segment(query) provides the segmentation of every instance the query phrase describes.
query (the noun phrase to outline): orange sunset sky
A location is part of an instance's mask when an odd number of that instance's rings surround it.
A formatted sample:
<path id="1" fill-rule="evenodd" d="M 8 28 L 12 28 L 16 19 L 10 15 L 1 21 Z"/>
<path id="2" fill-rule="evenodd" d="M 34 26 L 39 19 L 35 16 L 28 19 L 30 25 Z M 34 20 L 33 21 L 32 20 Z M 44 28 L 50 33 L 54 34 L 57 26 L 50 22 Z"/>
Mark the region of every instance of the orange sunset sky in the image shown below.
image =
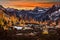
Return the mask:
<path id="1" fill-rule="evenodd" d="M 14 1 L 0 1 L 0 5 L 2 5 L 7 8 L 10 7 L 10 8 L 21 9 L 27 9 L 25 10 L 30 9 L 34 9 L 37 5 L 39 7 L 46 8 L 50 7 L 55 4 L 60 4 L 60 2 L 46 2 L 42 1 L 44 2 L 39 1 L 41 2 L 37 1 L 38 2 L 34 1 L 20 1 L 14 0 L 16 1 L 12 0 Z"/>

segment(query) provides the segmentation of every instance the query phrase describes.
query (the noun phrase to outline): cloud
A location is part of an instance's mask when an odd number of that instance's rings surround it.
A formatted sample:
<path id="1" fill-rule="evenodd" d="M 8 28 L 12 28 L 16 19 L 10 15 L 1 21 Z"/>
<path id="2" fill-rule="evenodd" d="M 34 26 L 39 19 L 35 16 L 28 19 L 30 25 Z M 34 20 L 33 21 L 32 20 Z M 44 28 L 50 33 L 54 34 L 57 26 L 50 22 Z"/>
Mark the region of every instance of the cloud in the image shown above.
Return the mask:
<path id="1" fill-rule="evenodd" d="M 31 2 L 19 2 L 15 1 L 17 2 L 9 2 L 1 3 L 0 1 L 0 5 L 1 4 L 4 6 L 9 6 L 20 7 L 37 7 L 35 6 L 43 7 L 47 6 L 48 7 L 52 5 L 54 3 L 42 3 L 36 2 L 38 3 L 34 2 L 35 3 Z"/>
<path id="2" fill-rule="evenodd" d="M 54 3 L 54 2 L 57 2 L 58 3 L 59 0 L 0 0 L 0 5 L 3 5 L 4 7 L 11 7 L 11 8 L 16 8 L 18 9 L 22 7 L 24 8 L 27 8 L 27 9 L 29 8 L 32 9 L 34 7 L 38 6 L 38 7 L 51 7 L 53 4 L 56 4 L 56 3 Z M 53 2 L 53 3 L 52 3 Z"/>
<path id="3" fill-rule="evenodd" d="M 60 0 L 0 0 L 1 1 L 15 1 L 26 2 L 60 2 Z"/>

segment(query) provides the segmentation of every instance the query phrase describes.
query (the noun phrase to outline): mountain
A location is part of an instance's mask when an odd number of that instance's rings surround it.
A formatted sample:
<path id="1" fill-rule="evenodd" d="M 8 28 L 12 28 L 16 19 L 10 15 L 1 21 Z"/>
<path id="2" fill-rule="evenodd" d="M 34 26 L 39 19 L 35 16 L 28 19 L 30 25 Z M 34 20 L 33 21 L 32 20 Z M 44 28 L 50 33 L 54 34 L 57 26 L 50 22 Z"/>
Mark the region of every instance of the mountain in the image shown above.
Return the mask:
<path id="1" fill-rule="evenodd" d="M 0 7 L 0 11 L 2 10 L 3 13 L 4 11 L 3 15 L 4 13 L 6 17 L 8 14 L 8 17 L 14 16 L 14 17 L 18 18 L 18 19 L 22 17 L 23 20 L 32 20 L 29 18 L 32 18 L 38 21 L 51 20 L 58 20 L 60 17 L 60 5 L 54 5 L 50 8 L 46 8 L 36 7 L 32 10 L 20 10 L 12 8 L 4 8 L 1 4 Z M 0 14 L 1 14 L 2 13 L 0 13 Z"/>
<path id="2" fill-rule="evenodd" d="M 1 4 L 0 7 L 0 20 L 4 19 L 2 20 L 7 22 L 10 21 L 8 22 L 12 21 L 12 22 L 17 20 L 17 18 L 16 17 L 12 15 L 11 17 L 10 14 L 6 9 L 7 8 L 4 8 Z"/>
<path id="3" fill-rule="evenodd" d="M 59 16 L 58 17 L 53 19 L 53 17 L 51 15 L 56 13 L 57 12 L 55 11 L 59 11 L 60 8 L 60 6 L 56 5 L 54 5 L 50 8 L 44 13 L 40 16 L 39 15 L 40 20 L 47 20 L 47 19 L 51 20 L 55 20 L 59 19 Z M 57 13 L 59 14 L 57 14 L 53 16 L 59 15 L 60 15 L 60 13 L 58 12 Z"/>
<path id="4" fill-rule="evenodd" d="M 60 10 L 59 12 L 60 8 L 60 5 L 53 5 L 52 8 L 51 8 L 46 12 L 50 18 L 50 20 L 56 20 L 60 18 Z"/>
<path id="5" fill-rule="evenodd" d="M 0 22 L 2 19 L 6 21 L 9 20 L 9 17 L 6 13 L 5 9 L 1 4 L 0 7 Z"/>
<path id="6" fill-rule="evenodd" d="M 35 13 L 41 12 L 39 13 L 43 12 L 42 13 L 46 11 L 46 9 L 39 7 L 35 7 L 33 10 L 33 12 L 37 12 Z"/>

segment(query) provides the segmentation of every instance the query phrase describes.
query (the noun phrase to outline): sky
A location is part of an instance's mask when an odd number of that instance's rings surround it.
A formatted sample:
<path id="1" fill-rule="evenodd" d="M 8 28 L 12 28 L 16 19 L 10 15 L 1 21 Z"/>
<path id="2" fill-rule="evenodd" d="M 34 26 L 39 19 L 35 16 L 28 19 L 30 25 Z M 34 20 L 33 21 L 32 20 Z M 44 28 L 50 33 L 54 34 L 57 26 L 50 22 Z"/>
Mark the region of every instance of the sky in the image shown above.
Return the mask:
<path id="1" fill-rule="evenodd" d="M 19 9 L 32 9 L 37 6 L 40 7 L 47 7 L 45 8 L 50 7 L 54 4 L 59 3 L 60 3 L 60 0 L 0 0 L 0 5 L 2 5 L 7 8 L 7 7 Z"/>

